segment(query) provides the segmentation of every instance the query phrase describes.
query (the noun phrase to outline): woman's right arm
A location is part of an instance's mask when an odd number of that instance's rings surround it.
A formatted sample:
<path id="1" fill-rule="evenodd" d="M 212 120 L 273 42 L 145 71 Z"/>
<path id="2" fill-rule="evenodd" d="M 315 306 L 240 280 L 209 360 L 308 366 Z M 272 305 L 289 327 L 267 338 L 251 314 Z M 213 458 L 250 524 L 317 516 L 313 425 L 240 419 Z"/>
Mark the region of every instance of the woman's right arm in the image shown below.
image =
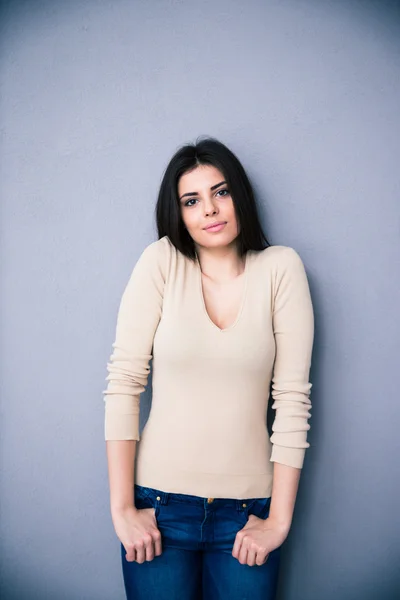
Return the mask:
<path id="1" fill-rule="evenodd" d="M 136 440 L 114 440 L 106 442 L 106 446 L 110 491 L 110 503 L 112 520 L 117 536 L 125 548 L 127 562 L 135 561 L 139 563 L 152 560 L 156 556 L 161 555 L 162 551 L 161 535 L 158 529 L 153 508 L 145 509 L 136 509 L 134 499 L 134 465 L 136 450 Z"/>
<path id="2" fill-rule="evenodd" d="M 152 354 L 154 336 L 161 318 L 164 293 L 167 251 L 164 241 L 159 240 L 145 249 L 136 264 L 123 293 L 118 313 L 115 339 L 111 356 L 107 367 L 109 374 L 106 379 L 108 383 L 107 389 L 103 392 L 105 396 L 105 434 L 110 490 L 110 502 L 111 514 L 116 533 L 127 552 L 127 560 L 136 560 L 140 562 L 151 559 L 154 553 L 152 547 L 155 541 L 155 554 L 161 553 L 160 535 L 154 515 L 154 509 L 136 509 L 134 499 L 134 468 L 137 442 L 140 438 L 139 431 L 140 395 L 144 391 L 150 369 L 149 364 Z"/>
<path id="3" fill-rule="evenodd" d="M 110 506 L 112 516 L 124 509 L 135 507 L 134 496 L 134 464 L 136 452 L 136 440 L 108 440 L 106 443 L 110 496 Z"/>

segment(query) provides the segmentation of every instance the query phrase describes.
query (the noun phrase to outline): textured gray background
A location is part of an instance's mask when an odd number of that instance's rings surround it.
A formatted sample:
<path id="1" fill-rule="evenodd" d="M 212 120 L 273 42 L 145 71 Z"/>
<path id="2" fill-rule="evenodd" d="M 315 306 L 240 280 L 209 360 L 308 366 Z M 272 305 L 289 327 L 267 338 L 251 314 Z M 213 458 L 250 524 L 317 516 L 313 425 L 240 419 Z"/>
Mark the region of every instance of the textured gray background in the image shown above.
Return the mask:
<path id="1" fill-rule="evenodd" d="M 123 600 L 118 542 L 109 515 L 102 396 L 120 296 L 132 268 L 144 246 L 156 239 L 153 211 L 163 168 L 178 146 L 202 134 L 215 135 L 235 151 L 251 176 L 262 207 L 262 218 L 271 243 L 295 246 L 306 264 L 315 309 L 316 335 L 311 377 L 313 409 L 309 442 L 292 528 L 284 549 L 279 600 L 390 600 L 400 597 L 399 436 L 399 270 L 400 41 L 399 2 L 373 2 L 188 0 L 30 1 L 1 3 L 1 361 L 1 588 L 3 600 Z M 150 389 L 143 395 L 142 427 L 149 412 Z"/>

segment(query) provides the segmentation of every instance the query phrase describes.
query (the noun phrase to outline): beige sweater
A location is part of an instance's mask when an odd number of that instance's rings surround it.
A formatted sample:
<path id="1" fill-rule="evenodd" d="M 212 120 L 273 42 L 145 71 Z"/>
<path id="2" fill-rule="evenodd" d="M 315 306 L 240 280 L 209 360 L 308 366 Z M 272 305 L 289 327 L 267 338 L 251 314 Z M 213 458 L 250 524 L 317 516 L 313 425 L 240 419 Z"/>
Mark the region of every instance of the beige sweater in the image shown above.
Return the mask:
<path id="1" fill-rule="evenodd" d="M 199 262 L 193 263 L 172 245 L 168 237 L 164 236 L 146 247 L 138 259 L 124 291 L 119 308 L 113 352 L 107 365 L 107 388 L 105 392 L 105 440 L 138 440 L 135 470 L 135 483 L 165 491 L 217 498 L 247 498 L 272 496 L 273 461 L 302 469 L 306 447 L 311 404 L 309 397 L 312 385 L 309 380 L 314 331 L 314 316 L 306 272 L 298 253 L 289 246 L 271 246 L 262 251 L 249 251 L 246 258 L 244 296 L 236 321 L 229 328 L 221 330 L 212 322 L 205 308 Z M 147 383 L 152 358 L 152 403 L 149 417 L 140 437 L 139 432 L 139 398 Z M 266 422 L 271 380 L 272 408 L 276 410 L 270 439 Z"/>

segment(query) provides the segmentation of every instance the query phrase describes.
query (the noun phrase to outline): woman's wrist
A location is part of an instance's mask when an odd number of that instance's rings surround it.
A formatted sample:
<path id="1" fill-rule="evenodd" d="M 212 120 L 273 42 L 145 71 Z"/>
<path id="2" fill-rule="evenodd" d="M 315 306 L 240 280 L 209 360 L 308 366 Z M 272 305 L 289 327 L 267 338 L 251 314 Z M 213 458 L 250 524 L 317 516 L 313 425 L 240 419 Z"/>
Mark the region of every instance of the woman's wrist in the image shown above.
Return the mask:
<path id="1" fill-rule="evenodd" d="M 265 528 L 268 529 L 272 526 L 283 534 L 288 535 L 289 532 L 291 527 L 291 521 L 279 519 L 273 516 L 270 516 L 265 519 Z"/>
<path id="2" fill-rule="evenodd" d="M 127 511 L 132 511 L 137 512 L 137 509 L 134 503 L 128 502 L 121 504 L 112 504 L 111 507 L 111 514 L 113 518 L 119 516 Z"/>

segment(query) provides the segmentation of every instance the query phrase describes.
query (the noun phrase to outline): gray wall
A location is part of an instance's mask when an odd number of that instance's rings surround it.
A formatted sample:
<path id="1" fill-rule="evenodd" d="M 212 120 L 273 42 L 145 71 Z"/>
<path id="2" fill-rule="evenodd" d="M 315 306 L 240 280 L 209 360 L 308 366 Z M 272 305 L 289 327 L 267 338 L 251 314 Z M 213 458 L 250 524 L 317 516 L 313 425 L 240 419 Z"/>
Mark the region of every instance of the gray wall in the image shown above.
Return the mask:
<path id="1" fill-rule="evenodd" d="M 262 208 L 262 217 L 271 243 L 295 246 L 306 264 L 315 308 L 316 333 L 312 373 L 313 418 L 292 528 L 284 547 L 279 600 L 392 600 L 400 591 L 399 453 L 399 262 L 399 83 L 400 9 L 396 2 L 256 1 L 209 0 L 203 1 L 18 1 L 1 3 L 1 95 L 1 533 L 2 599 L 101 600 L 124 598 L 118 544 L 110 519 L 103 424 L 103 389 L 121 292 L 142 249 L 156 238 L 153 210 L 162 172 L 176 147 L 204 133 L 218 137 L 238 154 L 254 183 Z M 143 397 L 142 427 L 149 411 L 150 389 Z"/>

